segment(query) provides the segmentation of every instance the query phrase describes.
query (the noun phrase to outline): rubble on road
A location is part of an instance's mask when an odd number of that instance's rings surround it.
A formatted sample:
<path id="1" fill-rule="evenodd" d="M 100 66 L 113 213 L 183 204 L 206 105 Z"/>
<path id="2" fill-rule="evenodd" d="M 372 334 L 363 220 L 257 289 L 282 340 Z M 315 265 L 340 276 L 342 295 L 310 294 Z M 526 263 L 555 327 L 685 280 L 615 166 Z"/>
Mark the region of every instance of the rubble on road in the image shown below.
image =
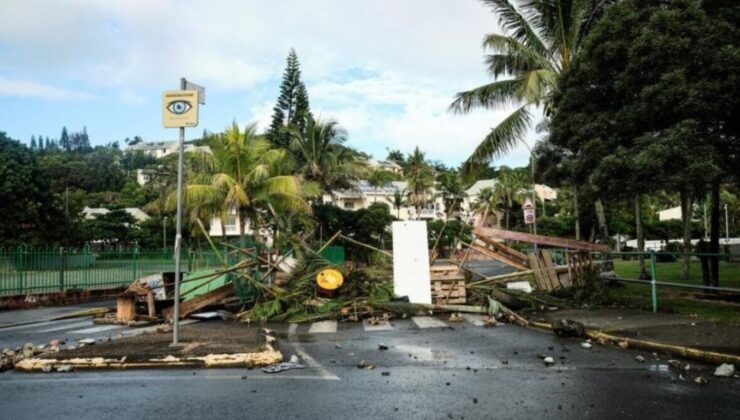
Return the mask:
<path id="1" fill-rule="evenodd" d="M 721 377 L 731 377 L 733 376 L 735 372 L 735 368 L 733 364 L 731 364 L 723 363 L 715 369 L 714 374 L 714 376 Z"/>
<path id="2" fill-rule="evenodd" d="M 288 362 L 280 363 L 264 367 L 261 370 L 266 373 L 277 373 L 289 370 L 296 369 L 303 369 L 306 367 L 300 363 Z"/>

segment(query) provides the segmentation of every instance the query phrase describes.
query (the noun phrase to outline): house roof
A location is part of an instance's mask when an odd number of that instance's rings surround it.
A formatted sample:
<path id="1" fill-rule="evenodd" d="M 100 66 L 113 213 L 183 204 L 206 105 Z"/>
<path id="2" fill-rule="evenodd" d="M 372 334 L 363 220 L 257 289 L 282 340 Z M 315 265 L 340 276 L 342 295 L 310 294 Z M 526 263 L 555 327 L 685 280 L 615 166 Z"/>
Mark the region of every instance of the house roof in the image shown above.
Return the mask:
<path id="1" fill-rule="evenodd" d="M 96 208 L 84 207 L 82 211 L 85 219 L 92 219 L 98 215 L 110 213 L 111 210 L 104 208 Z M 125 208 L 124 210 L 138 221 L 142 221 L 146 220 L 150 218 L 145 212 L 138 208 Z"/>

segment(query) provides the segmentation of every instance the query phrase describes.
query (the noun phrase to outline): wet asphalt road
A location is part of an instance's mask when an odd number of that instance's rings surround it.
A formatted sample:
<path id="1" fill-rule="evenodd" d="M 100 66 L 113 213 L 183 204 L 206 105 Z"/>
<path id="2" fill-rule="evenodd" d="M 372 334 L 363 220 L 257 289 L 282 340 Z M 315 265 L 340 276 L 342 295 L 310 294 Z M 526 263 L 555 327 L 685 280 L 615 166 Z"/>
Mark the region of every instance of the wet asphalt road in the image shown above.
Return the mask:
<path id="1" fill-rule="evenodd" d="M 712 367 L 693 366 L 685 382 L 661 360 L 644 353 L 648 361 L 643 364 L 635 362 L 636 351 L 594 346 L 589 351 L 580 347 L 581 340 L 557 338 L 550 334 L 513 326 L 477 327 L 468 322 L 448 323 L 452 328 L 421 328 L 409 320 L 392 321 L 392 331 L 366 331 L 362 324 L 341 324 L 335 333 L 308 333 L 309 326 L 273 325 L 285 355 L 300 354 L 309 367 L 270 375 L 257 370 L 240 369 L 79 372 L 64 374 L 25 374 L 11 371 L 0 375 L 0 419 L 74 418 L 79 419 L 122 418 L 316 419 L 421 418 L 425 419 L 586 418 L 683 418 L 740 419 L 740 380 L 713 378 Z M 545 368 L 537 353 L 553 356 L 557 365 Z M 700 372 L 710 381 L 702 387 L 691 380 Z M 363 361 L 375 369 L 359 369 L 356 364 Z M 382 343 L 390 348 L 382 352 L 377 346 Z"/>

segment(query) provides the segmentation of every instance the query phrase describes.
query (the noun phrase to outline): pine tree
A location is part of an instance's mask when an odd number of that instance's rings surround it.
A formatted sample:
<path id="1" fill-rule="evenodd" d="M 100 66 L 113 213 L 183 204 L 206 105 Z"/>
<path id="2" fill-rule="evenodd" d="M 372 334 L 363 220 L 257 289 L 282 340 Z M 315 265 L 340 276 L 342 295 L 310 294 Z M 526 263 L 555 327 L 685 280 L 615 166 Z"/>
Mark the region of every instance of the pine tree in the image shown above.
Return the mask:
<path id="1" fill-rule="evenodd" d="M 71 146 L 68 132 L 66 128 L 66 126 L 64 126 L 59 140 L 59 146 L 65 150 L 65 151 L 69 151 L 71 150 Z"/>
<path id="2" fill-rule="evenodd" d="M 79 142 L 78 149 L 81 150 L 89 150 L 91 147 L 88 132 L 87 134 L 86 126 L 83 126 L 83 128 L 82 132 L 79 137 Z"/>
<path id="3" fill-rule="evenodd" d="M 311 116 L 308 96 L 306 88 L 301 79 L 300 65 L 295 51 L 292 48 L 287 58 L 286 68 L 284 72 L 279 95 L 274 111 L 271 125 L 268 133 L 268 137 L 272 143 L 279 147 L 287 147 L 289 143 L 289 136 L 284 128 L 292 125 L 297 127 L 302 130 L 305 128 L 306 122 Z"/>
<path id="4" fill-rule="evenodd" d="M 37 149 L 37 145 L 35 136 L 33 135 L 32 134 L 30 144 L 30 148 L 31 150 L 35 150 Z"/>

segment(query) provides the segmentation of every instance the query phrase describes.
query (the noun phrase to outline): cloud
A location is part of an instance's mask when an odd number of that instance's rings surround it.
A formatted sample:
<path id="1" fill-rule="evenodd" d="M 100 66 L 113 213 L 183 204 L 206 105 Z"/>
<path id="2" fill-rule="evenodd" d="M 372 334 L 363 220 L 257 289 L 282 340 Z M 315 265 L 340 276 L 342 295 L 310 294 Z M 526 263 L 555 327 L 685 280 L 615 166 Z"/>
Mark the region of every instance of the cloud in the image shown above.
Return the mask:
<path id="1" fill-rule="evenodd" d="M 30 97 L 35 98 L 39 98 L 51 100 L 70 101 L 91 99 L 93 96 L 87 93 L 49 85 L 32 81 L 0 77 L 0 96 Z"/>

